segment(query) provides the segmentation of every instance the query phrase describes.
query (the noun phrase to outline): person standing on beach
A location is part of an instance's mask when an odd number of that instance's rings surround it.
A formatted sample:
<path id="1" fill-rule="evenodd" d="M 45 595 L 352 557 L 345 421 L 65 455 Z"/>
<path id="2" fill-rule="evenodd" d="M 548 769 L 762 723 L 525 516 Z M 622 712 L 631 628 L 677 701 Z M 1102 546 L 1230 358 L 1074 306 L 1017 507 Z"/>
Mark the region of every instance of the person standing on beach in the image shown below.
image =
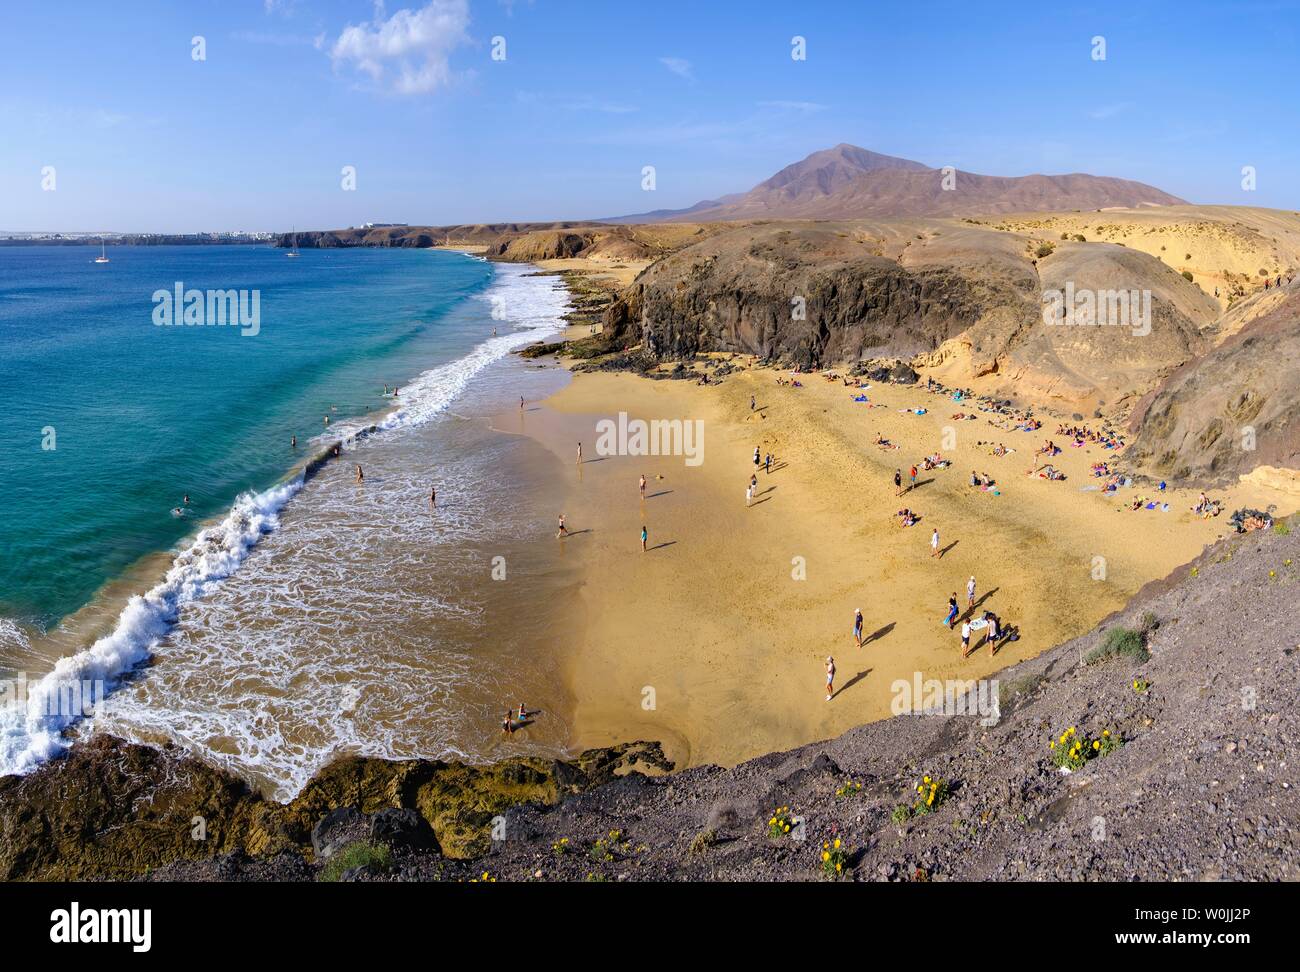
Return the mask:
<path id="1" fill-rule="evenodd" d="M 755 410 L 756 404 L 755 396 L 751 394 L 750 402 L 750 406 L 751 412 Z"/>
<path id="2" fill-rule="evenodd" d="M 564 514 L 560 514 L 558 518 L 558 526 L 557 539 L 568 536 L 569 532 L 566 526 Z"/>
<path id="3" fill-rule="evenodd" d="M 947 627 L 951 627 L 952 623 L 957 619 L 959 612 L 957 597 L 955 592 L 950 596 L 949 603 L 949 608 L 948 613 L 943 623 Z"/>
<path id="4" fill-rule="evenodd" d="M 641 473 L 639 483 L 639 488 L 640 496 L 643 501 L 646 497 L 646 493 L 647 481 L 645 476 Z"/>
<path id="5" fill-rule="evenodd" d="M 997 642 L 1000 636 L 1000 627 L 997 617 L 991 611 L 986 611 L 984 617 L 988 624 L 987 626 L 985 640 L 989 648 L 990 657 L 994 656 L 996 648 Z"/>
<path id="6" fill-rule="evenodd" d="M 356 464 L 356 483 L 362 483 L 364 479 L 364 476 L 362 468 L 360 464 Z"/>
<path id="7" fill-rule="evenodd" d="M 913 465 L 910 470 L 910 483 L 909 490 L 915 490 L 918 472 L 917 466 Z"/>
<path id="8" fill-rule="evenodd" d="M 746 499 L 746 505 L 747 507 L 751 506 L 753 493 L 753 489 L 752 485 L 747 485 L 745 497 Z"/>
<path id="9" fill-rule="evenodd" d="M 756 469 L 760 464 L 760 447 L 756 445 L 754 452 L 753 463 Z"/>
<path id="10" fill-rule="evenodd" d="M 967 590 L 967 602 L 968 608 L 975 608 L 976 577 L 973 575 L 968 579 Z"/>
<path id="11" fill-rule="evenodd" d="M 931 556 L 937 559 L 940 555 L 940 551 L 939 548 L 940 538 L 938 529 L 936 527 L 933 531 L 930 543 L 932 550 Z"/>
<path id="12" fill-rule="evenodd" d="M 645 525 L 643 525 L 640 536 L 642 553 L 646 552 L 648 539 L 648 531 Z"/>
<path id="13" fill-rule="evenodd" d="M 833 683 L 836 670 L 834 660 L 832 656 L 828 656 L 826 660 L 826 701 L 831 701 L 834 694 L 834 688 Z"/>
<path id="14" fill-rule="evenodd" d="M 855 615 L 853 629 L 853 634 L 858 648 L 863 647 L 863 615 L 860 608 L 855 609 Z"/>
<path id="15" fill-rule="evenodd" d="M 902 481 L 901 474 L 901 470 L 897 469 L 894 475 L 894 482 L 896 489 L 896 496 L 901 495 L 902 491 L 901 483 Z"/>
<path id="16" fill-rule="evenodd" d="M 971 629 L 969 620 L 963 622 L 961 628 L 961 642 L 963 659 L 970 654 L 970 643 Z"/>
<path id="17" fill-rule="evenodd" d="M 436 487 L 431 486 L 429 497 L 429 503 L 431 508 L 436 508 Z"/>
<path id="18" fill-rule="evenodd" d="M 520 396 L 519 407 L 522 412 L 525 406 L 524 396 Z"/>
<path id="19" fill-rule="evenodd" d="M 770 475 L 771 470 L 772 456 L 770 452 L 765 455 L 765 471 L 767 475 Z"/>

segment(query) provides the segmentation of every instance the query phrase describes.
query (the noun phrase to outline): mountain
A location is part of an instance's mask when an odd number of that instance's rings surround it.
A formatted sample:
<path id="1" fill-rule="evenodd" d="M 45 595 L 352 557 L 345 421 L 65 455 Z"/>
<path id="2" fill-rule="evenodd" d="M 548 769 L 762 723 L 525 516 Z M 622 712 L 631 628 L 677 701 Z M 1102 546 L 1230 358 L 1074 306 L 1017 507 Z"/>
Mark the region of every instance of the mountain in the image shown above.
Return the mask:
<path id="1" fill-rule="evenodd" d="M 795 219 L 822 219 L 935 217 L 1058 210 L 1092 210 L 1108 208 L 1177 205 L 1185 201 L 1151 186 L 1122 179 L 1081 174 L 1002 177 L 932 168 L 915 161 L 880 154 L 845 143 L 813 154 L 785 168 L 747 192 L 701 202 L 685 210 L 663 210 L 615 218 L 612 222 L 711 221 L 778 218 Z"/>

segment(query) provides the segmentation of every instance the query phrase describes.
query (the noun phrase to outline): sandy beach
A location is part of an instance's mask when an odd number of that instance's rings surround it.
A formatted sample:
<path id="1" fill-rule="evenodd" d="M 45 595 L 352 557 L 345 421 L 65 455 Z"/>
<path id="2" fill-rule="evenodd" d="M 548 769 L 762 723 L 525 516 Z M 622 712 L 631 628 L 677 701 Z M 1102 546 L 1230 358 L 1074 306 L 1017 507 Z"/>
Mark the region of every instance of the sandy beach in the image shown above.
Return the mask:
<path id="1" fill-rule="evenodd" d="M 569 475 L 566 539 L 551 539 L 557 564 L 581 565 L 580 607 L 568 627 L 567 678 L 574 703 L 572 745 L 579 749 L 635 739 L 661 740 L 678 765 L 725 764 L 835 735 L 857 724 L 889 716 L 895 679 L 981 679 L 1092 628 L 1149 581 L 1163 576 L 1231 529 L 1226 513 L 1208 521 L 1190 514 L 1197 492 L 1171 489 L 1157 495 L 1170 511 L 1127 510 L 1141 487 L 1103 497 L 1088 466 L 1115 455 L 1096 446 L 1071 447 L 1050 418 L 1034 433 L 995 429 L 984 412 L 960 422 L 950 416 L 972 409 L 918 386 L 871 385 L 868 406 L 840 382 L 802 374 L 803 388 L 778 385 L 779 370 L 750 367 L 709 388 L 692 381 L 655 381 L 627 374 L 580 374 L 558 394 L 528 410 L 525 430 L 559 456 Z M 703 459 L 693 467 L 681 456 L 600 455 L 596 424 L 621 412 L 632 418 L 701 420 L 704 431 Z M 992 655 L 982 643 L 963 660 L 958 633 L 942 623 L 954 592 L 966 617 L 966 586 L 976 577 L 976 615 L 991 609 L 1020 635 Z M 1251 484 L 1220 494 L 1227 509 L 1276 503 L 1280 515 L 1295 509 L 1296 497 Z M 936 451 L 954 465 L 919 474 L 916 489 L 896 497 L 892 477 Z M 1051 482 L 1027 474 L 1036 464 L 1034 451 L 1049 437 L 1064 449 L 1052 460 L 1068 479 Z M 771 474 L 759 468 L 757 495 L 747 508 L 745 495 L 755 447 L 774 456 Z M 824 664 L 832 654 L 837 667 L 834 699 L 825 701 Z M 998 493 L 968 486 L 972 469 L 995 477 Z M 865 643 L 859 649 L 851 633 L 855 608 L 863 610 Z M 895 513 L 906 506 L 921 514 L 918 524 L 904 529 Z M 938 528 L 942 558 L 931 558 L 930 536 Z M 873 445 L 878 433 L 900 447 L 889 451 Z M 1000 458 L 990 453 L 997 441 L 1016 451 Z M 637 494 L 641 474 L 648 480 L 644 502 Z M 649 533 L 646 553 L 639 548 L 642 524 Z"/>

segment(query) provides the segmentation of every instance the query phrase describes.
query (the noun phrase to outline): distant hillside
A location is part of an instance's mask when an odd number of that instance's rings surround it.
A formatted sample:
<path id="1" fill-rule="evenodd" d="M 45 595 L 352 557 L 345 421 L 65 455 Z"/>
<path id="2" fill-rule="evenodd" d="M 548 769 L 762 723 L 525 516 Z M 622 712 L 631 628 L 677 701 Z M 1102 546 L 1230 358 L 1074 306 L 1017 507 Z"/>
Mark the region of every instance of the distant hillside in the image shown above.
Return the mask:
<path id="1" fill-rule="evenodd" d="M 769 218 L 826 219 L 932 217 L 1041 211 L 1177 205 L 1185 201 L 1153 187 L 1122 179 L 1081 174 L 998 177 L 955 170 L 952 179 L 946 181 L 944 171 L 910 160 L 875 153 L 852 145 L 840 144 L 789 166 L 747 192 L 700 203 L 681 211 L 662 210 L 622 217 L 609 221 L 626 222 L 690 221 L 697 222 Z"/>

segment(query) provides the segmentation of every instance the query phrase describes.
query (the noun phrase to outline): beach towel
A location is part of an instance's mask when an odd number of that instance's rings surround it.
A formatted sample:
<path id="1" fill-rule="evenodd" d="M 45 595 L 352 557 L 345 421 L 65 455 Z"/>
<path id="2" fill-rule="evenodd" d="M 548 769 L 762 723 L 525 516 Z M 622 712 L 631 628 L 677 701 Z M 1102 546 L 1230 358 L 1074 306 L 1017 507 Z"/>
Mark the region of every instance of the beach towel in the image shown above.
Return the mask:
<path id="1" fill-rule="evenodd" d="M 864 395 L 860 396 L 854 396 L 852 400 L 860 403 L 869 401 L 868 400 L 867 396 Z"/>

